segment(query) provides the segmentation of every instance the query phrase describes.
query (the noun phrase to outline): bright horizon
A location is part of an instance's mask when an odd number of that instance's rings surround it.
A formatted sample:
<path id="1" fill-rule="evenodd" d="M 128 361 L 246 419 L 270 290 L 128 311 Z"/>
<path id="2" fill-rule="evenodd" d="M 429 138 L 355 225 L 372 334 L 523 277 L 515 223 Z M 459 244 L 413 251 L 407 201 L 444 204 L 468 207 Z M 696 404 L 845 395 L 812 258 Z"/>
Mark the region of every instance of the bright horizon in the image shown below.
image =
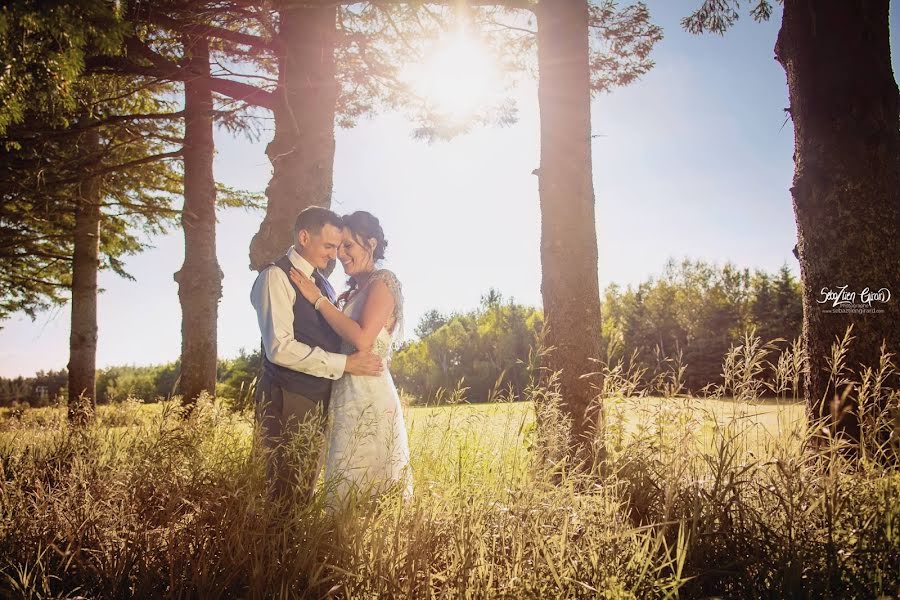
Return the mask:
<path id="1" fill-rule="evenodd" d="M 773 272 L 786 263 L 796 277 L 800 269 L 791 252 L 797 238 L 789 189 L 793 173 L 793 128 L 784 111 L 788 104 L 785 74 L 772 55 L 782 11 L 778 5 L 770 23 L 757 24 L 746 14 L 726 36 L 693 36 L 681 30 L 679 20 L 700 3 L 650 1 L 651 20 L 665 30 L 652 56 L 657 65 L 638 82 L 592 101 L 593 161 L 601 290 L 609 284 L 632 285 L 661 273 L 668 258 L 689 258 Z M 540 306 L 540 220 L 537 179 L 531 172 L 539 165 L 539 134 L 536 83 L 530 82 L 518 89 L 519 121 L 511 127 L 480 129 L 451 141 L 429 144 L 411 139 L 413 125 L 400 115 L 388 112 L 360 122 L 353 130 L 337 130 L 332 209 L 341 214 L 366 209 L 380 218 L 389 242 L 384 266 L 395 271 L 403 283 L 408 337 L 426 310 L 463 311 L 475 308 L 490 287 L 521 303 Z M 151 240 L 155 248 L 126 260 L 126 268 L 138 281 L 131 282 L 105 272 L 100 275 L 98 366 L 170 363 L 180 356 L 181 313 L 173 273 L 180 268 L 184 257 L 181 229 Z M 248 293 L 256 273 L 249 270 L 248 247 L 263 214 L 233 209 L 219 213 L 218 258 L 225 276 L 219 312 L 219 356 L 230 357 L 259 346 L 259 333 Z M 29 319 L 20 313 L 0 325 L 0 377 L 31 376 L 37 371 L 64 368 L 68 360 L 69 304 Z M 255 191 L 265 190 L 271 169 L 263 151 L 272 134 L 268 131 L 256 143 L 216 130 L 215 178 L 225 185 Z M 339 290 L 345 283 L 339 264 L 331 280 Z M 896 48 L 896 15 L 891 13 L 891 43 Z"/>

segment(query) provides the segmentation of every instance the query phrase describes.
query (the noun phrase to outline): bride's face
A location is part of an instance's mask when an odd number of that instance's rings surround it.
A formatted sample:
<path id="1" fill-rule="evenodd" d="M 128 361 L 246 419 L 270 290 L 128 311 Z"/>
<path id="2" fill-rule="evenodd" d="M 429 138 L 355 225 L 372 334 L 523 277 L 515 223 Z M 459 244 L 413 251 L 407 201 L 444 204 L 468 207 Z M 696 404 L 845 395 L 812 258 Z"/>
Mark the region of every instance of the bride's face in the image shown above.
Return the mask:
<path id="1" fill-rule="evenodd" d="M 344 270 L 347 275 L 351 277 L 374 269 L 373 255 L 375 240 L 373 239 L 368 240 L 369 246 L 368 248 L 362 245 L 349 228 L 344 227 L 342 241 L 338 251 L 338 258 L 341 262 Z"/>

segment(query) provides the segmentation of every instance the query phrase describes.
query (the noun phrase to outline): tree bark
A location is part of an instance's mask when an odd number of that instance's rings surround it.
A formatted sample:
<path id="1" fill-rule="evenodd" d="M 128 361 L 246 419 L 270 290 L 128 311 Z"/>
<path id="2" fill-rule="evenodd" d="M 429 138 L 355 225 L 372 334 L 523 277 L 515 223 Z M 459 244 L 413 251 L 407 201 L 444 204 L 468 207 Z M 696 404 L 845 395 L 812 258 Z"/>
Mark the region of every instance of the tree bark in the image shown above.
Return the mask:
<path id="1" fill-rule="evenodd" d="M 96 356 L 98 335 L 97 316 L 97 303 L 99 262 L 99 247 L 101 192 L 102 176 L 94 174 L 79 182 L 73 243 L 72 296 L 70 346 L 70 357 L 68 365 L 68 418 L 72 425 L 84 425 L 93 419 L 96 403 Z M 86 167 L 91 170 L 99 166 L 100 146 L 100 134 L 95 127 L 85 132 L 79 141 L 79 152 L 85 159 Z"/>
<path id="2" fill-rule="evenodd" d="M 273 166 L 273 174 L 266 192 L 268 201 L 266 215 L 250 246 L 250 267 L 258 270 L 282 255 L 292 243 L 292 229 L 295 218 L 302 209 L 314 205 L 330 207 L 332 188 L 335 145 L 334 124 L 338 88 L 335 76 L 336 7 L 329 6 L 320 8 L 295 7 L 282 9 L 278 45 L 284 50 L 279 59 L 279 83 L 275 104 L 275 135 L 266 152 Z"/>
<path id="3" fill-rule="evenodd" d="M 890 352 L 900 351 L 900 308 L 896 297 L 900 290 L 900 144 L 898 129 L 898 90 L 890 63 L 888 0 L 785 0 L 782 24 L 775 47 L 776 57 L 786 71 L 795 137 L 795 174 L 791 191 L 798 233 L 798 251 L 803 283 L 803 331 L 808 363 L 806 398 L 811 416 L 829 419 L 837 430 L 858 441 L 861 432 L 853 393 L 844 413 L 835 412 L 835 396 L 844 392 L 830 381 L 827 360 L 832 345 L 851 324 L 853 339 L 846 362 L 855 372 L 863 365 L 877 368 L 882 341 Z M 884 312 L 850 313 L 824 312 L 834 308 L 833 301 L 824 302 L 823 289 L 836 291 L 843 286 L 856 293 L 855 302 L 860 304 L 862 290 L 888 288 L 893 296 L 887 303 L 873 302 L 871 307 Z M 890 384 L 897 387 L 896 373 Z"/>
<path id="4" fill-rule="evenodd" d="M 538 84 L 541 146 L 539 189 L 542 224 L 541 231 L 542 295 L 545 318 L 548 328 L 546 344 L 556 349 L 550 353 L 547 366 L 554 371 L 560 371 L 560 388 L 563 410 L 571 417 L 575 456 L 580 460 L 595 460 L 603 453 L 595 434 L 602 423 L 602 406 L 594 400 L 598 395 L 590 380 L 581 376 L 597 370 L 591 359 L 600 358 L 600 327 L 598 261 L 591 154 L 590 87 L 588 25 L 588 4 L 586 0 L 543 0 L 536 6 L 539 78 Z"/>
<path id="5" fill-rule="evenodd" d="M 181 222 L 184 231 L 185 255 L 183 266 L 174 276 L 179 286 L 179 296 L 182 312 L 182 345 L 179 390 L 184 404 L 193 404 L 202 391 L 215 395 L 217 359 L 217 326 L 218 304 L 222 294 L 222 274 L 216 256 L 216 190 L 213 172 L 214 141 L 213 136 L 213 95 L 207 79 L 210 73 L 208 40 L 202 37 L 186 35 L 184 41 L 187 68 L 201 76 L 185 81 L 184 205 Z"/>

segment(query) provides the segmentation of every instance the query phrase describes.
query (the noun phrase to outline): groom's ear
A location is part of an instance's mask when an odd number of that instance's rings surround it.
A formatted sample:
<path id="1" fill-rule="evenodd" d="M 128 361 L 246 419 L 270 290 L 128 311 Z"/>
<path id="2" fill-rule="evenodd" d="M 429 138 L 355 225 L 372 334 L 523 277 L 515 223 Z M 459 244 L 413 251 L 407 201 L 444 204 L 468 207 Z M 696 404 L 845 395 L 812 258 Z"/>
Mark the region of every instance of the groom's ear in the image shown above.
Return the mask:
<path id="1" fill-rule="evenodd" d="M 298 231 L 297 238 L 294 243 L 298 243 L 300 247 L 304 247 L 309 244 L 310 238 L 309 232 L 305 229 Z"/>

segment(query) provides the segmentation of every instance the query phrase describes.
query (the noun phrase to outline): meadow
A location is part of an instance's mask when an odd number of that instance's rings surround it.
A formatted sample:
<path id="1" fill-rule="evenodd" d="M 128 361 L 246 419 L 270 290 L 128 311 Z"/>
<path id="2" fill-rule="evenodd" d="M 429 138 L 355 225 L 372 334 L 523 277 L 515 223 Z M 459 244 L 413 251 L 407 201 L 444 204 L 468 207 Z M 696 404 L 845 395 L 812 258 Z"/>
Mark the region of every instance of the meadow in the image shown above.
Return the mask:
<path id="1" fill-rule="evenodd" d="M 204 401 L 188 416 L 176 401 L 148 405 L 132 401 L 99 407 L 95 426 L 70 432 L 62 407 L 5 411 L 0 432 L 0 565 L 3 596 L 31 598 L 197 597 L 414 598 L 876 597 L 897 595 L 900 582 L 900 477 L 871 463 L 848 465 L 841 451 L 810 452 L 804 443 L 812 434 L 801 403 L 770 399 L 623 397 L 607 399 L 606 460 L 599 471 L 586 475 L 551 460 L 554 444 L 565 444 L 565 427 L 547 437 L 555 421 L 565 421 L 547 388 L 530 388 L 533 401 L 406 408 L 417 491 L 407 504 L 388 495 L 373 506 L 357 506 L 337 518 L 327 515 L 318 496 L 309 504 L 294 498 L 278 503 L 266 496 L 263 464 L 254 448 L 252 415 L 232 412 L 221 401 Z M 544 430 L 535 429 L 535 410 L 543 411 Z"/>

